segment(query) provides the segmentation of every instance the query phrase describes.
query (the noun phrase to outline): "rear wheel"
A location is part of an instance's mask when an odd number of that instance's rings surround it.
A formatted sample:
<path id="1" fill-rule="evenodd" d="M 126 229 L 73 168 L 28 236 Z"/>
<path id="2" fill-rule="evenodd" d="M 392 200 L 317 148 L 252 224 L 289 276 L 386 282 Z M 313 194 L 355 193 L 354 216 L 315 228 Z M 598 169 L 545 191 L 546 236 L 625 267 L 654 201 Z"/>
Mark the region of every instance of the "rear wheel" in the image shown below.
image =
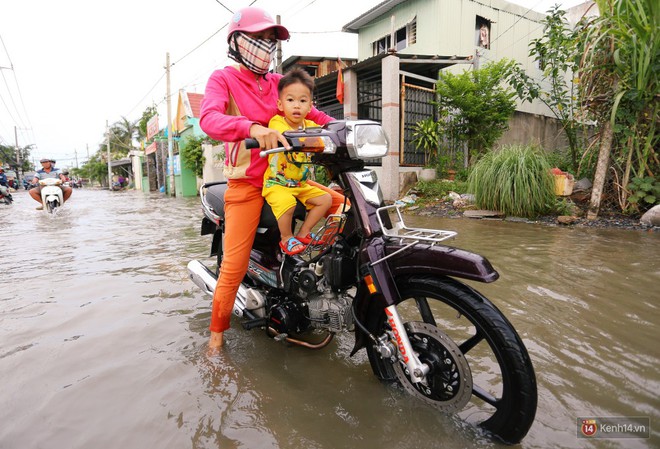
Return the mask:
<path id="1" fill-rule="evenodd" d="M 518 443 L 526 435 L 534 420 L 537 404 L 537 389 L 534 371 L 525 346 L 510 323 L 492 303 L 470 287 L 448 278 L 414 276 L 395 280 L 402 299 L 397 306 L 418 358 L 429 367 L 426 384 L 412 383 L 404 365 L 392 358 L 382 358 L 374 345 L 367 346 L 368 357 L 375 373 L 382 380 L 399 381 L 408 392 L 442 411 L 456 413 L 463 419 L 486 429 L 505 442 Z M 377 337 L 386 334 L 391 339 L 391 329 L 383 312 L 372 325 Z"/>

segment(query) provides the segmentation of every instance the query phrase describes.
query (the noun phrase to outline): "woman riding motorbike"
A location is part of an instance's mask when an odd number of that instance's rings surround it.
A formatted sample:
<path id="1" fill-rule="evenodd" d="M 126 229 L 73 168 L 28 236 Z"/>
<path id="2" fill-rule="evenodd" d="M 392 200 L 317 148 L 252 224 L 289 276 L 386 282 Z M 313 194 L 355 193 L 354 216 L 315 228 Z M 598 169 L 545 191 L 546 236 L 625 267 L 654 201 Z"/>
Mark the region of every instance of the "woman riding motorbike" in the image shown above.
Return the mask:
<path id="1" fill-rule="evenodd" d="M 225 175 L 228 180 L 228 188 L 225 197 L 225 216 L 226 236 L 220 274 L 214 295 L 210 331 L 209 349 L 217 349 L 223 344 L 223 332 L 229 328 L 232 309 L 238 288 L 247 270 L 250 252 L 263 206 L 262 187 L 263 175 L 267 165 L 266 159 L 259 157 L 259 149 L 246 150 L 242 142 L 247 138 L 255 138 L 263 149 L 270 149 L 282 146 L 289 148 L 289 144 L 279 131 L 267 128 L 269 120 L 279 112 L 277 108 L 278 83 L 282 75 L 268 72 L 278 40 L 289 39 L 289 30 L 275 22 L 269 14 L 260 8 L 248 7 L 236 12 L 230 22 L 227 39 L 229 45 L 228 56 L 239 64 L 215 71 L 208 80 L 200 115 L 200 125 L 203 131 L 212 138 L 224 141 L 226 150 Z M 331 122 L 333 118 L 313 108 L 307 118 L 321 125 Z M 344 196 L 314 182 L 333 196 L 332 214 L 344 204 Z"/>

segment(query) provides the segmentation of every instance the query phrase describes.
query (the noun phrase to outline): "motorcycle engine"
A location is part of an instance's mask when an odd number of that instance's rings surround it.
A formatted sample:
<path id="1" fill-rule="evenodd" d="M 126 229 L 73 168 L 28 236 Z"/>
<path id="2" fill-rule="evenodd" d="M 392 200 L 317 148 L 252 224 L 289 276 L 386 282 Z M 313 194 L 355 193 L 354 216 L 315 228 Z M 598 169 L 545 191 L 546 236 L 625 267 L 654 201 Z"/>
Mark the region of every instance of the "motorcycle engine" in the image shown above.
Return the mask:
<path id="1" fill-rule="evenodd" d="M 286 258 L 280 274 L 284 289 L 291 294 L 272 299 L 268 302 L 276 304 L 270 309 L 269 326 L 281 333 L 299 333 L 311 328 L 336 332 L 355 329 L 351 305 L 351 299 L 345 292 L 356 284 L 357 271 L 356 266 L 357 255 L 355 249 L 341 241 L 334 244 L 332 250 L 315 263 L 310 263 L 294 258 Z"/>
<path id="2" fill-rule="evenodd" d="M 307 302 L 308 314 L 311 326 L 318 329 L 324 329 L 333 332 L 338 332 L 344 330 L 352 331 L 354 328 L 354 323 L 350 298 L 345 295 L 338 295 L 328 292 L 324 295 L 321 295 Z"/>

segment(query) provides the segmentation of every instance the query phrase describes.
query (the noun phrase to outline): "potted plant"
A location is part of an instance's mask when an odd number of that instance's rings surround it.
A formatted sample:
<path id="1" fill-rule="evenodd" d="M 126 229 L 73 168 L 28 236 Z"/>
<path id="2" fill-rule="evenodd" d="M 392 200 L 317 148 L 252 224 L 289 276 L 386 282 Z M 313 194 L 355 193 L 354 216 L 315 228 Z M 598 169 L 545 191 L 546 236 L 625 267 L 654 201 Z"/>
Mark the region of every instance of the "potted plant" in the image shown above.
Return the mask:
<path id="1" fill-rule="evenodd" d="M 435 165 L 437 162 L 437 158 L 440 135 L 440 129 L 437 122 L 430 117 L 413 124 L 413 144 L 424 152 L 424 168 L 420 174 L 421 179 L 427 180 L 435 178 Z"/>

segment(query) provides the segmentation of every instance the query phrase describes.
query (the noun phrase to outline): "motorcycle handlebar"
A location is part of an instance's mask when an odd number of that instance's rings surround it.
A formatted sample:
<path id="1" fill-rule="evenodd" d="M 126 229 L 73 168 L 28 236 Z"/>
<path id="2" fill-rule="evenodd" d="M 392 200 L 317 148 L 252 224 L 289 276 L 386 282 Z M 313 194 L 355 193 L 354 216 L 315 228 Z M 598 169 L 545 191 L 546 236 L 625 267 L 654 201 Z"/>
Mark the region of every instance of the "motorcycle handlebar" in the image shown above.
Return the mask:
<path id="1" fill-rule="evenodd" d="M 260 148 L 260 146 L 259 142 L 255 139 L 251 138 L 247 138 L 246 140 L 245 138 L 245 143 L 246 149 L 253 149 Z"/>
<path id="2" fill-rule="evenodd" d="M 261 158 L 266 157 L 270 154 L 274 153 L 287 151 L 286 147 L 279 147 L 267 150 L 262 150 L 259 154 Z M 246 138 L 245 143 L 246 149 L 257 149 L 261 147 L 259 143 L 256 139 L 250 138 Z"/>

